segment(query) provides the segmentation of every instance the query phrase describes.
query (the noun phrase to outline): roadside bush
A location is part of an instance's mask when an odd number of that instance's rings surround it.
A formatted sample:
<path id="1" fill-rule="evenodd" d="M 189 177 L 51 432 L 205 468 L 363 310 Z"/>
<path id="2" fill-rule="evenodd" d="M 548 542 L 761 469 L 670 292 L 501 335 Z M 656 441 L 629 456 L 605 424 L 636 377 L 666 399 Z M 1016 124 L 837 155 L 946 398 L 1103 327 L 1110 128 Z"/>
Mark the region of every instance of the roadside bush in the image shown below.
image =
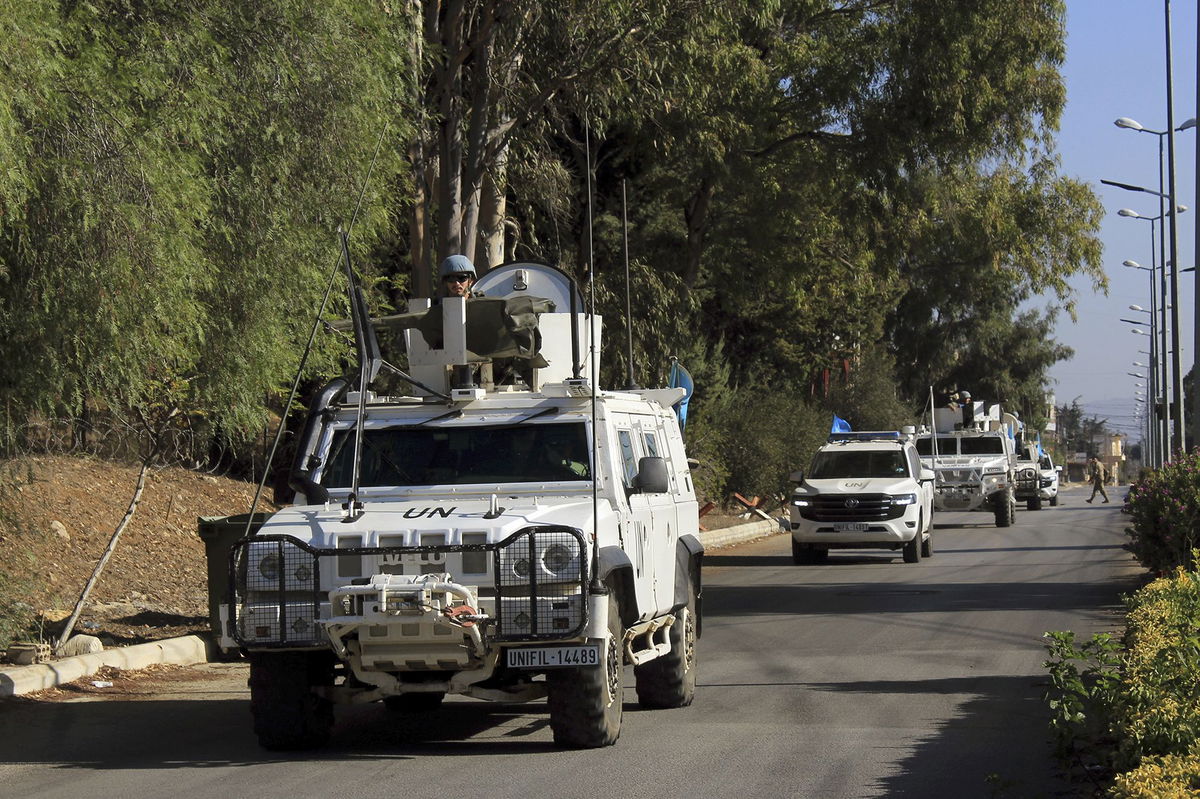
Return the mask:
<path id="1" fill-rule="evenodd" d="M 1129 598 L 1123 647 L 1112 636 L 1100 635 L 1078 646 L 1072 633 L 1047 633 L 1051 658 L 1046 664 L 1051 676 L 1051 687 L 1047 695 L 1052 713 L 1051 726 L 1058 744 L 1058 752 L 1074 776 L 1091 780 L 1110 797 L 1133 798 L 1198 796 L 1200 791 L 1200 574 L 1179 568 L 1171 576 L 1160 578 Z"/>
<path id="2" fill-rule="evenodd" d="M 697 417 L 695 428 L 689 430 L 687 439 L 689 455 L 699 460 L 701 465 L 693 475 L 704 497 L 724 503 L 733 491 L 744 494 L 777 497 L 791 490 L 787 478 L 792 471 L 806 468 L 816 447 L 829 435 L 830 419 L 825 413 L 797 400 L 794 395 L 784 392 L 768 393 L 757 387 L 732 389 L 717 402 L 707 404 L 703 417 Z"/>
<path id="3" fill-rule="evenodd" d="M 1178 567 L 1193 568 L 1196 564 L 1193 552 L 1197 544 L 1197 522 L 1200 518 L 1200 452 L 1193 452 L 1146 474 L 1130 487 L 1128 505 L 1133 525 L 1126 530 L 1131 540 L 1130 549 L 1142 565 L 1158 574 L 1169 573 Z"/>

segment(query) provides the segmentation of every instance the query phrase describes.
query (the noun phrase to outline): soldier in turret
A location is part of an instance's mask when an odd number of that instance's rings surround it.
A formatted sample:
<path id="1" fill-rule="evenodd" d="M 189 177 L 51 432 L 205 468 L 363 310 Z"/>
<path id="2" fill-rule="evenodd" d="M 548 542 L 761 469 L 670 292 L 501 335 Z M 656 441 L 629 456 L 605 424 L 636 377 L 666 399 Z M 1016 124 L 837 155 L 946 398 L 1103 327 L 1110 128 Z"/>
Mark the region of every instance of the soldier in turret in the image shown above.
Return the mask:
<path id="1" fill-rule="evenodd" d="M 477 296 L 471 291 L 477 276 L 475 268 L 471 261 L 465 256 L 457 254 L 448 257 L 443 261 L 439 269 L 440 297 L 452 297 L 457 296 L 468 297 Z"/>

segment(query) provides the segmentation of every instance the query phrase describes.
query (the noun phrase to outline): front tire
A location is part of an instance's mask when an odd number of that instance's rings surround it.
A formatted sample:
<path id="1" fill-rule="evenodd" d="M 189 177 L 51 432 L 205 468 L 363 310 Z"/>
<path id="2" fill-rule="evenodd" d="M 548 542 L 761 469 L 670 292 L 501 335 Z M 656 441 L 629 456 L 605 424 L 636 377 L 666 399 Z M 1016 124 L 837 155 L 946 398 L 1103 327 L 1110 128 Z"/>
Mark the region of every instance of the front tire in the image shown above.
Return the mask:
<path id="1" fill-rule="evenodd" d="M 1040 497 L 1036 498 L 1032 498 L 1027 501 L 1027 509 L 1031 511 L 1039 511 L 1042 507 L 1042 501 Z"/>
<path id="2" fill-rule="evenodd" d="M 619 593 L 610 589 L 608 608 L 608 637 L 603 643 L 599 667 L 552 669 L 547 672 L 548 701 L 551 726 L 555 743 L 559 746 L 573 748 L 597 748 L 614 744 L 620 735 L 623 712 L 624 630 L 620 617 Z"/>
<path id="3" fill-rule="evenodd" d="M 327 652 L 257 652 L 250 654 L 250 671 L 249 682 L 254 730 L 262 747 L 269 750 L 293 750 L 317 748 L 328 742 L 334 720 L 331 700 L 314 693 L 313 688 L 333 685 L 333 672 L 331 658 Z"/>
<path id="4" fill-rule="evenodd" d="M 818 548 L 811 545 L 803 545 L 792 539 L 792 553 L 793 563 L 797 565 L 812 565 L 825 562 L 828 558 L 829 549 L 825 548 Z"/>
<path id="5" fill-rule="evenodd" d="M 637 695 L 641 707 L 659 709 L 684 707 L 690 705 L 694 698 L 696 683 L 695 661 L 696 629 L 696 600 L 694 582 L 689 579 L 687 604 L 676 613 L 676 620 L 669 630 L 670 652 L 634 668 Z"/>
<path id="6" fill-rule="evenodd" d="M 1049 504 L 1053 507 L 1058 506 L 1058 497 L 1056 493 L 1049 501 Z"/>
<path id="7" fill-rule="evenodd" d="M 903 545 L 903 559 L 905 563 L 916 563 L 920 562 L 922 554 L 922 534 L 919 528 L 914 537 Z"/>
<path id="8" fill-rule="evenodd" d="M 995 523 L 998 528 L 1005 528 L 1012 525 L 1015 514 L 1015 501 L 1007 494 L 998 499 L 995 509 Z"/>

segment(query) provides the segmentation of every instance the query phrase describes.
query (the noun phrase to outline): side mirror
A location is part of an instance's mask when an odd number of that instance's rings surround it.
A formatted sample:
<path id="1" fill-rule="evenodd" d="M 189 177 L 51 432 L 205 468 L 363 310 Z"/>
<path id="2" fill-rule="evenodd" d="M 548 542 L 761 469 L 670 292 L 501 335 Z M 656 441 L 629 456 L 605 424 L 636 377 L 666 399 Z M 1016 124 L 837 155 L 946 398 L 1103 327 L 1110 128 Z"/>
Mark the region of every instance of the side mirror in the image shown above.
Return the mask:
<path id="1" fill-rule="evenodd" d="M 1060 465 L 1054 467 L 1056 472 L 1060 473 L 1063 471 L 1063 467 Z"/>
<path id="2" fill-rule="evenodd" d="M 803 482 L 804 476 L 802 471 L 793 471 L 788 478 L 791 483 L 799 484 Z"/>
<path id="3" fill-rule="evenodd" d="M 919 480 L 924 481 L 934 481 L 936 478 L 936 473 L 931 469 L 925 467 L 921 467 L 919 475 Z"/>
<path id="4" fill-rule="evenodd" d="M 669 477 L 665 459 L 661 457 L 647 456 L 639 459 L 639 469 L 634 481 L 635 488 L 642 493 L 669 493 Z"/>

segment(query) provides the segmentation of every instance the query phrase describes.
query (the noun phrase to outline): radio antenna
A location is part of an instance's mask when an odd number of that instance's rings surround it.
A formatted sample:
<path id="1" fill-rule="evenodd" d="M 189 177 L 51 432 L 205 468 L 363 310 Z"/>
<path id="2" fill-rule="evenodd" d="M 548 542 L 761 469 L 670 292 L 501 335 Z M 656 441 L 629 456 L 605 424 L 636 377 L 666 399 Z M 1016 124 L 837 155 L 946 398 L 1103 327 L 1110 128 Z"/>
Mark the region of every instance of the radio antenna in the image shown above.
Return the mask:
<path id="1" fill-rule="evenodd" d="M 596 346 L 596 317 L 595 272 L 593 241 L 593 228 L 592 165 L 590 151 L 590 124 L 585 118 L 585 170 L 587 213 L 587 245 L 586 260 L 588 268 L 588 281 L 590 312 L 589 323 L 589 375 L 591 386 L 592 446 L 592 561 L 590 590 L 594 593 L 603 593 L 603 587 L 599 580 L 599 523 L 598 500 L 598 431 L 597 393 L 598 373 L 598 354 Z"/>
<path id="2" fill-rule="evenodd" d="M 286 420 L 299 389 L 300 383 L 317 334 L 321 327 L 323 314 L 332 292 L 338 271 L 342 264 L 343 251 L 339 250 L 338 256 L 331 270 L 326 289 L 319 307 L 303 353 L 296 372 L 288 399 L 285 405 L 275 437 L 264 467 L 263 474 L 254 495 L 243 534 L 244 538 L 250 536 L 254 515 L 270 472 L 270 468 L 284 432 Z M 377 141 L 370 166 L 364 179 L 347 231 L 352 230 L 362 205 L 364 196 L 376 163 L 381 144 L 389 126 L 385 124 Z"/>
<path id="3" fill-rule="evenodd" d="M 630 269 L 628 243 L 628 232 L 626 186 L 626 180 L 622 178 L 622 208 L 623 230 L 624 271 L 625 285 L 625 315 L 627 342 L 627 377 L 626 390 L 636 390 L 640 388 L 635 379 L 635 372 L 633 356 L 633 331 L 632 327 Z"/>

